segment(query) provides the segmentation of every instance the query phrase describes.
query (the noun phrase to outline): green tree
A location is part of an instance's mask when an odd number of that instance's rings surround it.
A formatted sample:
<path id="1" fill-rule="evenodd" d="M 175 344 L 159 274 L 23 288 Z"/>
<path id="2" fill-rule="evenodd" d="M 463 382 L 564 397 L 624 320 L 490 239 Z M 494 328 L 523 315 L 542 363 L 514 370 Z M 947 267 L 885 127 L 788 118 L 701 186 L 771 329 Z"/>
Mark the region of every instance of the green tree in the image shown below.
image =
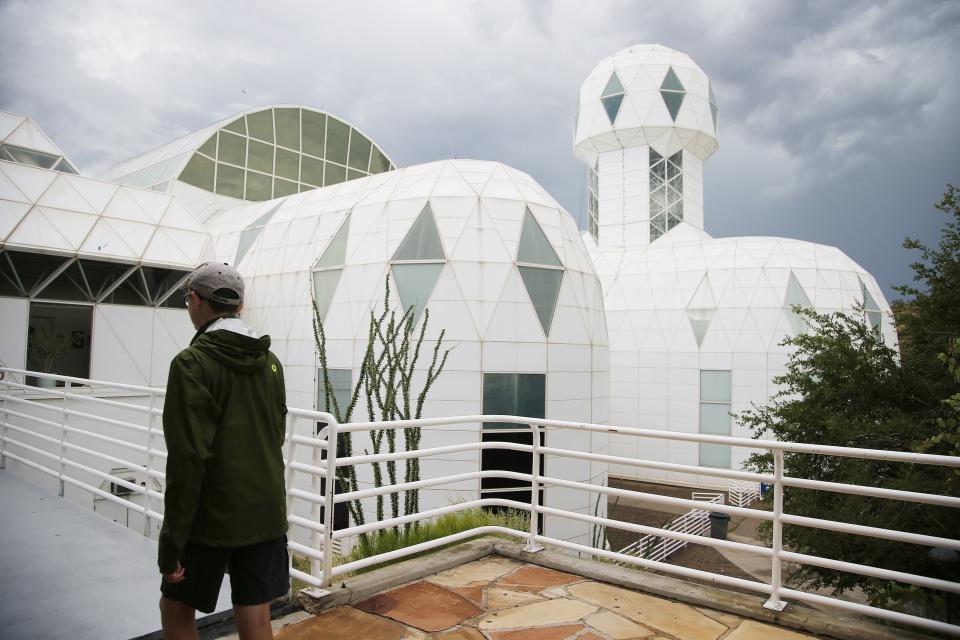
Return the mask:
<path id="1" fill-rule="evenodd" d="M 914 263 L 915 285 L 897 289 L 912 299 L 896 306 L 900 345 L 899 353 L 863 320 L 863 312 L 823 314 L 795 307 L 808 320 L 808 331 L 784 341 L 794 348 L 784 375 L 773 378 L 780 390 L 765 407 L 756 405 L 736 418 L 752 429 L 755 437 L 768 436 L 785 441 L 954 455 L 958 453 L 957 425 L 960 412 L 960 214 L 957 204 L 957 191 L 951 184 L 937 208 L 949 216 L 938 247 L 932 249 L 911 238 L 903 246 L 920 251 L 920 259 Z M 952 538 L 960 531 L 959 510 L 898 501 L 788 487 L 783 500 L 786 513 Z M 944 467 L 786 453 L 784 461 L 787 476 L 947 495 L 960 495 L 960 473 Z M 789 525 L 784 527 L 784 545 L 798 552 L 952 580 L 960 580 L 960 567 L 949 570 L 929 559 L 926 547 Z M 929 616 L 945 617 L 948 609 L 944 594 L 876 579 L 804 565 L 790 576 L 794 584 L 842 591 L 861 586 L 873 603 L 881 606 L 920 605 Z M 755 453 L 746 466 L 760 472 L 772 472 L 772 455 Z"/>

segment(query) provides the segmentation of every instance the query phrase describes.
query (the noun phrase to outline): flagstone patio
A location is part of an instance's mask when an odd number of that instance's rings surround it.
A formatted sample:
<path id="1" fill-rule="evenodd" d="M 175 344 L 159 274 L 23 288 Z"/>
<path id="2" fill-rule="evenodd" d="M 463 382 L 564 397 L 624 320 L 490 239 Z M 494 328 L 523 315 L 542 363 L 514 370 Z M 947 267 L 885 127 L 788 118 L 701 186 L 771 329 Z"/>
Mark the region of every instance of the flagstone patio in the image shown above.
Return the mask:
<path id="1" fill-rule="evenodd" d="M 636 640 L 801 640 L 815 637 L 708 609 L 700 608 L 496 555 L 491 555 L 375 595 L 356 604 L 336 607 L 278 630 L 277 640 Z"/>

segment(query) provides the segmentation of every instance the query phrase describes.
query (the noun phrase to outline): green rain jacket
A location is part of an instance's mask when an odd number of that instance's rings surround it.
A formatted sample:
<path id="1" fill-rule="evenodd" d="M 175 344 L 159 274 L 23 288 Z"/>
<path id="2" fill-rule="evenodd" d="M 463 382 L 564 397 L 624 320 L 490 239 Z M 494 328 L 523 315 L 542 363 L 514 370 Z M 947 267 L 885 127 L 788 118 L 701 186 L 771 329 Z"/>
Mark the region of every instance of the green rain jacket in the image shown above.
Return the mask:
<path id="1" fill-rule="evenodd" d="M 188 346 L 171 363 L 163 415 L 163 427 L 168 453 L 166 469 L 165 514 L 159 540 L 158 564 L 161 573 L 173 573 L 187 541 L 215 547 L 238 547 L 280 537 L 287 531 L 284 471 L 282 456 L 286 410 L 283 372 L 280 362 L 270 350 L 270 336 L 257 338 L 216 326 L 206 333 L 202 327 Z M 247 328 L 238 319 L 222 320 L 242 330 Z"/>

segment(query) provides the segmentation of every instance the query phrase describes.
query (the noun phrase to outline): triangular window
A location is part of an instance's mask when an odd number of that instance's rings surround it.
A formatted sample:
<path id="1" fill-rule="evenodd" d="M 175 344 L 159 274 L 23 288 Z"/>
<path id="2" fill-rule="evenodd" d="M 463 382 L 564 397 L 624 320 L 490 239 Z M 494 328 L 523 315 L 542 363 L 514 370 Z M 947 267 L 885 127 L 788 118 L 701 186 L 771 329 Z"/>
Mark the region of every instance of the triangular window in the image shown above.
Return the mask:
<path id="1" fill-rule="evenodd" d="M 524 266 L 518 265 L 518 269 L 544 332 L 545 336 L 549 336 L 550 329 L 556 306 L 563 275 L 563 270 Z"/>
<path id="2" fill-rule="evenodd" d="M 686 94 L 686 90 L 680 81 L 672 67 L 670 67 L 660 87 L 660 92 L 672 120 L 675 121 Z"/>
<path id="3" fill-rule="evenodd" d="M 443 268 L 443 263 L 414 263 L 404 264 L 393 264 L 392 270 L 397 289 L 404 311 L 413 306 L 413 327 L 416 325 L 426 305 Z"/>
<path id="4" fill-rule="evenodd" d="M 716 312 L 716 302 L 708 276 L 705 273 L 697 289 L 691 297 L 687 305 L 687 315 L 698 346 L 702 346 L 703 340 Z"/>
<path id="5" fill-rule="evenodd" d="M 346 249 L 349 230 L 350 216 L 349 213 L 346 218 L 335 235 L 330 242 L 324 252 L 314 265 L 314 269 L 321 269 L 344 266 L 345 261 Z"/>
<path id="6" fill-rule="evenodd" d="M 437 226 L 429 204 L 427 203 L 401 243 L 394 256 L 394 261 L 421 260 L 444 260 L 445 256 Z"/>
<path id="7" fill-rule="evenodd" d="M 261 234 L 265 225 L 273 216 L 283 203 L 278 203 L 269 209 L 268 211 L 246 227 L 241 233 L 239 240 L 236 256 L 233 264 L 238 266 L 246 254 Z"/>
<path id="8" fill-rule="evenodd" d="M 882 328 L 882 319 L 883 315 L 878 305 L 862 280 L 860 280 L 861 289 L 864 302 L 864 308 L 868 325 L 875 331 L 880 332 Z"/>
<path id="9" fill-rule="evenodd" d="M 615 71 L 613 72 L 605 87 L 601 96 L 601 100 L 612 126 L 614 123 L 619 111 L 625 92 L 622 84 Z"/>
<path id="10" fill-rule="evenodd" d="M 323 322 L 330 306 L 342 273 L 342 268 L 313 272 L 314 301 L 319 319 Z"/>
<path id="11" fill-rule="evenodd" d="M 718 112 L 719 110 L 717 101 L 714 93 L 712 89 L 712 82 L 708 82 L 709 103 L 714 127 L 716 133 L 718 124 Z"/>
<path id="12" fill-rule="evenodd" d="M 518 247 L 517 262 L 559 267 L 563 266 L 552 246 L 530 210 L 526 208 Z"/>
<path id="13" fill-rule="evenodd" d="M 788 282 L 787 289 L 785 294 L 784 305 L 788 321 L 795 335 L 805 332 L 807 325 L 805 317 L 793 310 L 794 305 L 804 308 L 810 308 L 813 306 L 808 296 L 792 271 L 791 271 Z"/>

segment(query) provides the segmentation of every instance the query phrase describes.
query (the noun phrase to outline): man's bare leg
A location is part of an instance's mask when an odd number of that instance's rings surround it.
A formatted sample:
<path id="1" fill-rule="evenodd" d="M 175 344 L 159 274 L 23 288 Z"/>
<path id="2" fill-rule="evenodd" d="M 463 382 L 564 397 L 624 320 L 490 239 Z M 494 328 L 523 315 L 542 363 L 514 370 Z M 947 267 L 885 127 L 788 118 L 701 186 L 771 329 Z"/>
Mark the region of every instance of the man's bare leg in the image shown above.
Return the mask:
<path id="1" fill-rule="evenodd" d="M 234 605 L 234 619 L 240 640 L 269 640 L 273 638 L 270 616 L 269 602 L 258 605 L 244 606 Z"/>
<path id="2" fill-rule="evenodd" d="M 165 640 L 198 640 L 195 618 L 195 609 L 184 603 L 169 599 L 162 596 L 160 600 L 161 622 Z"/>

